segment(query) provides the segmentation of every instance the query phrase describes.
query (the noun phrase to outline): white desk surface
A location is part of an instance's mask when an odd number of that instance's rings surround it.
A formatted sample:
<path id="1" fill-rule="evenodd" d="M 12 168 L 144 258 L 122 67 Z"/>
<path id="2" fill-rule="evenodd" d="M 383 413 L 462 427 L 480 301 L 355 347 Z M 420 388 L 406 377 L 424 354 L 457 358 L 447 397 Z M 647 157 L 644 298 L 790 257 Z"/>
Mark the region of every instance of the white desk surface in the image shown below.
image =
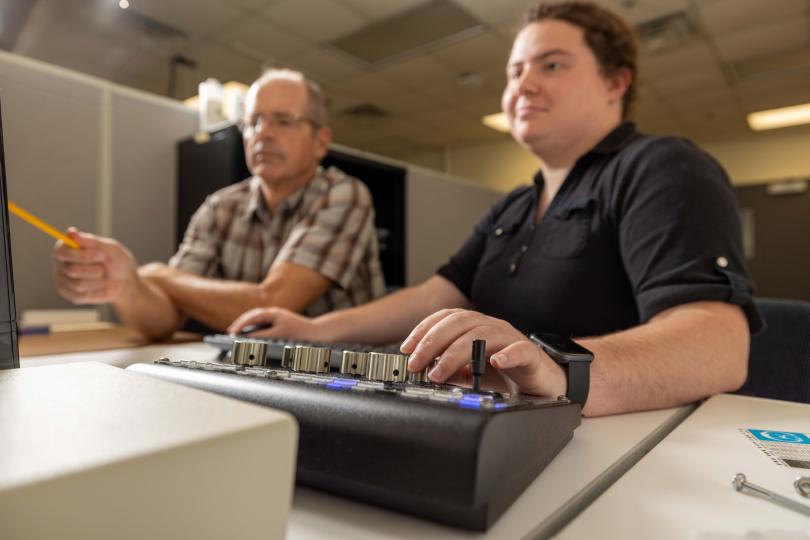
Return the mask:
<path id="1" fill-rule="evenodd" d="M 524 493 L 486 534 L 459 530 L 416 518 L 300 487 L 296 488 L 287 537 L 291 540 L 319 540 L 324 538 L 381 539 L 405 538 L 444 539 L 495 539 L 502 540 L 547 537 L 562 527 L 621 476 L 647 452 L 690 414 L 694 405 L 679 408 L 584 420 L 575 431 L 573 439 L 527 489 Z M 157 345 L 128 349 L 21 358 L 21 367 L 69 362 L 98 361 L 121 367 L 137 362 L 150 362 L 161 356 L 177 359 L 205 360 L 216 358 L 217 350 L 203 343 Z"/>
<path id="2" fill-rule="evenodd" d="M 202 342 L 194 342 L 181 344 L 158 344 L 132 348 L 128 348 L 36 356 L 26 356 L 20 358 L 20 367 L 24 368 L 49 365 L 91 361 L 99 362 L 118 367 L 125 368 L 135 363 L 145 362 L 149 363 L 161 357 L 166 357 L 189 360 L 213 360 L 217 358 L 218 350 Z"/>
<path id="3" fill-rule="evenodd" d="M 558 539 L 600 538 L 710 539 L 779 538 L 810 538 L 810 518 L 757 497 L 735 492 L 730 482 L 736 473 L 744 473 L 749 481 L 807 505 L 810 501 L 796 494 L 792 484 L 797 476 L 810 476 L 810 470 L 786 467 L 772 462 L 740 429 L 753 429 L 810 433 L 810 405 L 729 395 L 718 395 L 708 400 L 558 535 Z"/>

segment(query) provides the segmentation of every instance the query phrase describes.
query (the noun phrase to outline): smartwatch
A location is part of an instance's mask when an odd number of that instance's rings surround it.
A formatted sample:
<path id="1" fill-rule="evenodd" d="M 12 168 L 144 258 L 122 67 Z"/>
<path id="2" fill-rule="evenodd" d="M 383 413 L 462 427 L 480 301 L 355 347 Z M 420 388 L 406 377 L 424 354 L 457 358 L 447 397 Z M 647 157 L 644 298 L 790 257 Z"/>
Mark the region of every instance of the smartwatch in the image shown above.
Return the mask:
<path id="1" fill-rule="evenodd" d="M 565 368 L 567 381 L 567 396 L 570 401 L 579 404 L 583 407 L 588 398 L 590 379 L 590 365 L 594 358 L 594 354 L 569 338 L 554 334 L 541 333 L 529 335 L 529 339 L 537 345 L 557 363 Z"/>

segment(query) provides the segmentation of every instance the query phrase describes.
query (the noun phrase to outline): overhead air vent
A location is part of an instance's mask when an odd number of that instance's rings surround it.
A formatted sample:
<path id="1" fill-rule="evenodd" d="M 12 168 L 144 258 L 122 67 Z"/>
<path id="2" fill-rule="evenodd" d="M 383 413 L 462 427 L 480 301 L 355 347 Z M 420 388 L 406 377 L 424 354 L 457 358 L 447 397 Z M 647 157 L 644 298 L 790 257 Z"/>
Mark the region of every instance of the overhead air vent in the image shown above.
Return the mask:
<path id="1" fill-rule="evenodd" d="M 379 65 L 414 55 L 427 49 L 434 48 L 480 34 L 484 31 L 481 23 L 467 12 L 449 0 L 434 0 L 366 27 L 352 34 L 333 41 L 330 45 L 340 51 L 368 64 Z"/>
<path id="2" fill-rule="evenodd" d="M 166 24 L 133 10 L 122 10 L 120 13 L 126 24 L 133 26 L 138 31 L 156 39 L 164 39 L 179 38 L 184 39 L 189 37 L 187 33 L 175 27 Z"/>
<path id="3" fill-rule="evenodd" d="M 340 114 L 357 119 L 374 120 L 386 117 L 390 115 L 389 112 L 371 103 L 365 102 L 343 110 Z"/>
<path id="4" fill-rule="evenodd" d="M 699 34 L 686 12 L 675 12 L 637 24 L 635 29 L 642 47 L 651 52 L 658 52 L 679 46 L 691 40 Z"/>

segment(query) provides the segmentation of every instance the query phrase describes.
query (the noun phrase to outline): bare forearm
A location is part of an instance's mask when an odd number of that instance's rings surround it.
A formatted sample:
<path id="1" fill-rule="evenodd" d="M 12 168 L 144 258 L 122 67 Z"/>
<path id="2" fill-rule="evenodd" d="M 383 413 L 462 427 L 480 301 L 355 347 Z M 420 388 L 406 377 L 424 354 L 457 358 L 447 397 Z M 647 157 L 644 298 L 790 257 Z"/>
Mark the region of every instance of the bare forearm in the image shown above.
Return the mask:
<path id="1" fill-rule="evenodd" d="M 440 309 L 454 307 L 467 307 L 469 302 L 452 284 L 440 277 L 434 276 L 421 284 L 403 289 L 370 303 L 353 308 L 326 314 L 314 319 L 319 339 L 326 341 L 344 341 L 375 344 L 388 344 L 400 341 L 425 317 Z"/>
<path id="2" fill-rule="evenodd" d="M 177 309 L 184 314 L 214 329 L 222 331 L 240 314 L 255 307 L 265 304 L 264 292 L 259 284 L 211 279 L 169 268 L 164 268 L 160 271 L 151 273 L 147 278 L 163 290 Z"/>
<path id="3" fill-rule="evenodd" d="M 747 323 L 740 307 L 716 302 L 700 302 L 682 306 L 633 329 L 603 337 L 577 340 L 596 354 L 591 371 L 591 390 L 584 414 L 591 416 L 669 407 L 688 403 L 716 393 L 734 390 L 744 382 L 746 376 L 749 338 Z"/>
<path id="4" fill-rule="evenodd" d="M 134 282 L 130 291 L 113 304 L 116 313 L 123 324 L 136 330 L 148 339 L 156 339 L 167 337 L 180 327 L 182 318 L 167 295 L 158 287 L 139 276 Z"/>

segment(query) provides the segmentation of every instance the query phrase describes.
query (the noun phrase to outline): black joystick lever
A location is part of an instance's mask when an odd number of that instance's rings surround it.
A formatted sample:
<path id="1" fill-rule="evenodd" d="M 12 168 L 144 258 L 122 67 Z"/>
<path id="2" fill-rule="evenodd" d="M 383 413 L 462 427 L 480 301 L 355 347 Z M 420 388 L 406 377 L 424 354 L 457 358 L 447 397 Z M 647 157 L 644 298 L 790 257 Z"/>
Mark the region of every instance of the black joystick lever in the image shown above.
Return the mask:
<path id="1" fill-rule="evenodd" d="M 486 365 L 485 354 L 486 344 L 486 340 L 473 340 L 472 347 L 471 369 L 473 380 L 473 389 L 476 393 L 480 391 L 481 377 L 485 374 Z"/>

